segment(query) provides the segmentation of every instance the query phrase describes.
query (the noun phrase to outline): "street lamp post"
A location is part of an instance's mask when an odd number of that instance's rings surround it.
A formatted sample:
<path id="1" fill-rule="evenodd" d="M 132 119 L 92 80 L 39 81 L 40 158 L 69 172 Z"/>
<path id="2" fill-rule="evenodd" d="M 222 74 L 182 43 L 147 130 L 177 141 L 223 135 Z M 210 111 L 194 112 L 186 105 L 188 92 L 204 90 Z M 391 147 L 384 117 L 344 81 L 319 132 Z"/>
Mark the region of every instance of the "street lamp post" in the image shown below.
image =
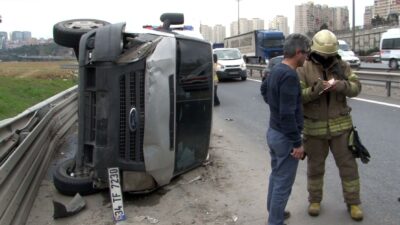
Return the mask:
<path id="1" fill-rule="evenodd" d="M 240 10 L 239 4 L 240 0 L 236 0 L 238 4 L 238 9 L 237 7 L 238 13 L 238 21 L 237 19 L 238 27 L 238 34 L 240 34 L 240 13 L 239 8 Z"/>
<path id="2" fill-rule="evenodd" d="M 355 43 L 356 45 L 355 40 L 355 0 L 352 0 L 352 15 L 353 13 L 352 18 L 353 28 L 352 37 L 352 41 L 353 51 L 355 51 Z"/>

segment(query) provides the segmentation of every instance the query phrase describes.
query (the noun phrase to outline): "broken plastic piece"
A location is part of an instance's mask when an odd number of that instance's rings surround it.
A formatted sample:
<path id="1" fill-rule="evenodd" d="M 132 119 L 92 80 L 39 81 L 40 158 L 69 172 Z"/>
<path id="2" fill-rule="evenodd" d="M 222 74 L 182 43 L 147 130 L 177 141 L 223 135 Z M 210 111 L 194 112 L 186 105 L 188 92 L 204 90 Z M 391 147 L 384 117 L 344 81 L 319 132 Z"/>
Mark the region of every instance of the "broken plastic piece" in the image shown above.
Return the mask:
<path id="1" fill-rule="evenodd" d="M 63 203 L 53 200 L 54 211 L 53 218 L 56 219 L 71 216 L 76 214 L 85 208 L 86 204 L 83 198 L 77 193 L 71 201 L 66 205 L 63 204 Z"/>

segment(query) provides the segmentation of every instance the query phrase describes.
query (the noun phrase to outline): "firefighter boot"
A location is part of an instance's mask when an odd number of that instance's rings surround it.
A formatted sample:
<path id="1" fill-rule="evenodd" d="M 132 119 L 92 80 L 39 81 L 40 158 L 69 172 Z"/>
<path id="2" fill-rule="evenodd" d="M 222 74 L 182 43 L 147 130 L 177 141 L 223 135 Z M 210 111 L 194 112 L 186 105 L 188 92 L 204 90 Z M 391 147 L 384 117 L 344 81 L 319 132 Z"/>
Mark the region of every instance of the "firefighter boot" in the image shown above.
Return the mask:
<path id="1" fill-rule="evenodd" d="M 308 208 L 308 213 L 310 216 L 314 216 L 314 217 L 319 215 L 320 211 L 320 203 L 310 203 L 309 207 Z"/>
<path id="2" fill-rule="evenodd" d="M 363 218 L 363 213 L 361 208 L 360 205 L 348 205 L 348 208 L 351 218 L 356 221 L 361 221 Z"/>

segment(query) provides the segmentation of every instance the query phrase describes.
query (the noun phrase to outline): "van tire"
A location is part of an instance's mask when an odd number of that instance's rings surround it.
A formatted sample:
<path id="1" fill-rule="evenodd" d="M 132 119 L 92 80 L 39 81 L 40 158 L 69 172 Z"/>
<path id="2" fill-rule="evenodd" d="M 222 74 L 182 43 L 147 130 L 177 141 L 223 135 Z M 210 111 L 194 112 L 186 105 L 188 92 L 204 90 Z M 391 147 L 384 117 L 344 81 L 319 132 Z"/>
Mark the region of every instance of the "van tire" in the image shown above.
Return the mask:
<path id="1" fill-rule="evenodd" d="M 74 19 L 72 20 L 68 20 L 57 23 L 53 26 L 53 38 L 55 43 L 62 46 L 67 47 L 74 48 L 78 47 L 81 36 L 91 30 L 111 24 L 105 21 L 93 19 Z"/>
<path id="2" fill-rule="evenodd" d="M 391 59 L 389 62 L 389 68 L 394 70 L 398 69 L 398 63 L 396 59 Z"/>
<path id="3" fill-rule="evenodd" d="M 76 177 L 71 175 L 75 166 L 75 159 L 69 159 L 64 161 L 57 166 L 53 173 L 53 180 L 55 188 L 62 194 L 70 196 L 74 196 L 77 192 L 81 195 L 87 195 L 95 193 L 99 191 L 98 189 L 94 189 L 93 185 L 92 178 L 88 173 L 87 176 L 82 176 Z"/>

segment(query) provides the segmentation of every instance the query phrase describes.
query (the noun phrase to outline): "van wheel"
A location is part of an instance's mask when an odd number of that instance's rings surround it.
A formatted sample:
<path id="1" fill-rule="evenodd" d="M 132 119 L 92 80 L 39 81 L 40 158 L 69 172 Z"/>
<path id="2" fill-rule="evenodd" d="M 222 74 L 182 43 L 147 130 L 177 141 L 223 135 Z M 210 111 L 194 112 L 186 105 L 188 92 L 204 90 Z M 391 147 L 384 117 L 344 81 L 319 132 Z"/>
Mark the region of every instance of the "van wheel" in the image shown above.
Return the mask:
<path id="1" fill-rule="evenodd" d="M 391 59 L 389 63 L 389 68 L 391 69 L 395 69 L 393 70 L 398 69 L 398 63 L 396 59 Z"/>
<path id="2" fill-rule="evenodd" d="M 68 20 L 60 22 L 54 25 L 53 30 L 53 34 L 54 42 L 62 46 L 67 47 L 74 48 L 78 47 L 81 36 L 91 30 L 110 24 L 110 23 L 105 21 L 93 19 L 74 19 L 72 20 Z"/>
<path id="3" fill-rule="evenodd" d="M 248 78 L 246 77 L 241 77 L 241 80 L 244 81 Z"/>
<path id="4" fill-rule="evenodd" d="M 88 170 L 80 171 L 75 171 L 75 159 L 68 159 L 57 166 L 53 173 L 53 181 L 56 188 L 61 194 L 72 196 L 78 193 L 82 195 L 87 195 L 95 193 L 99 191 L 98 189 L 94 189 L 92 179 Z"/>

